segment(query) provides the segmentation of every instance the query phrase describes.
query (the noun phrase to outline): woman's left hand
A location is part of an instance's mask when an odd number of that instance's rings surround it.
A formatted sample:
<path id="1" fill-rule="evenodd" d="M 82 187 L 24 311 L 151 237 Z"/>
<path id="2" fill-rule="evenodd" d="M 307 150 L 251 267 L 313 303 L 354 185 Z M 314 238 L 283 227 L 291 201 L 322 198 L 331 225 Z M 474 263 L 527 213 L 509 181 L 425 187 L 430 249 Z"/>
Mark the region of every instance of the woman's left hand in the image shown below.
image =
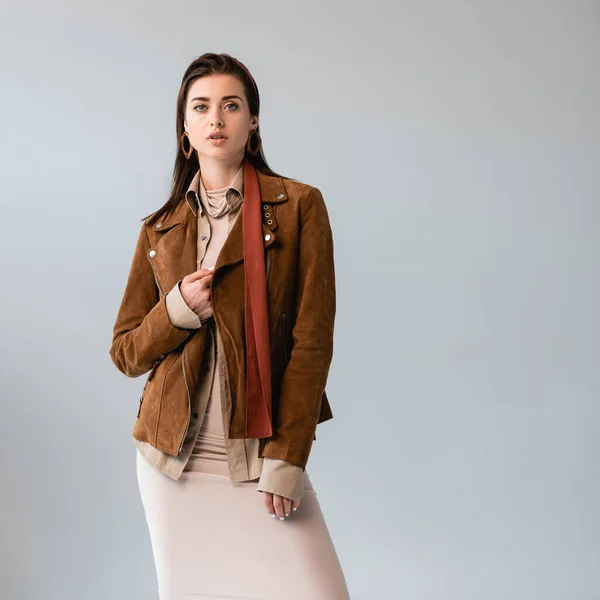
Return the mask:
<path id="1" fill-rule="evenodd" d="M 284 496 L 282 496 L 268 492 L 263 492 L 266 509 L 272 517 L 279 517 L 280 520 L 284 520 L 288 516 L 300 506 L 300 500 L 294 501 Z"/>

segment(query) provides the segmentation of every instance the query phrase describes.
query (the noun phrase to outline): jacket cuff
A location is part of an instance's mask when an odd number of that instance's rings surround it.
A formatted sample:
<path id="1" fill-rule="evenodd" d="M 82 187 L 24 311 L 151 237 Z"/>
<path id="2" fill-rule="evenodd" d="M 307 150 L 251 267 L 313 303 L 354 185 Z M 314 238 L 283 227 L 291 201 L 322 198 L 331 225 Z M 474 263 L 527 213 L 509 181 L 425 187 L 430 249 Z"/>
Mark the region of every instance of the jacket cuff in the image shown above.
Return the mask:
<path id="1" fill-rule="evenodd" d="M 266 458 L 277 459 L 289 462 L 305 470 L 315 436 L 316 426 L 314 423 L 311 428 L 306 427 L 302 434 L 307 440 L 303 442 L 287 442 L 276 432 L 266 443 L 262 452 L 262 456 Z"/>
<path id="2" fill-rule="evenodd" d="M 296 501 L 301 499 L 304 491 L 303 468 L 282 460 L 267 457 L 263 457 L 263 461 L 261 475 L 257 487 L 257 491 L 268 492 L 283 496 Z"/>
<path id="3" fill-rule="evenodd" d="M 201 327 L 201 322 L 198 316 L 186 303 L 180 291 L 180 279 L 168 293 L 165 298 L 168 315 L 172 323 L 176 326 L 183 329 L 196 329 Z"/>

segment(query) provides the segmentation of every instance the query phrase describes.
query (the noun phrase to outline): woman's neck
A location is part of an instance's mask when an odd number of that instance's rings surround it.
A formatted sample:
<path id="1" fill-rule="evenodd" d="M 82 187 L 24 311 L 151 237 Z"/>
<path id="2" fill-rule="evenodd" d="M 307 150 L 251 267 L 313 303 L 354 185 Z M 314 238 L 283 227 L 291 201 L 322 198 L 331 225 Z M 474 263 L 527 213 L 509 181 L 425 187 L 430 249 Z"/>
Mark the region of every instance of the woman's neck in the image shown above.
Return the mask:
<path id="1" fill-rule="evenodd" d="M 205 189 L 209 191 L 216 190 L 220 190 L 228 186 L 232 183 L 242 166 L 243 162 L 236 161 L 232 163 L 228 163 L 222 160 L 209 159 L 200 160 L 200 175 Z"/>

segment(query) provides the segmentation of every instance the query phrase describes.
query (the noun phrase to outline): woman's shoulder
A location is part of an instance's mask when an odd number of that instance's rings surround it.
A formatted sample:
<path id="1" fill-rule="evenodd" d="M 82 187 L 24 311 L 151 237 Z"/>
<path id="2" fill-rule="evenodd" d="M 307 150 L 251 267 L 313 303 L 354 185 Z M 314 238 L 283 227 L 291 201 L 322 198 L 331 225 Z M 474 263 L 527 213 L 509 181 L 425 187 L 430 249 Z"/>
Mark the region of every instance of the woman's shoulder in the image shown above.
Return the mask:
<path id="1" fill-rule="evenodd" d="M 317 198 L 317 201 L 322 201 L 322 195 L 319 188 L 297 179 L 282 177 L 282 181 L 289 199 L 293 202 L 302 203 L 311 202 L 313 198 Z"/>
<path id="2" fill-rule="evenodd" d="M 149 232 L 164 233 L 170 229 L 182 223 L 185 219 L 189 206 L 187 199 L 181 198 L 177 203 L 171 206 L 164 206 L 153 212 L 142 220 L 142 229 L 145 229 L 148 234 L 153 235 Z"/>

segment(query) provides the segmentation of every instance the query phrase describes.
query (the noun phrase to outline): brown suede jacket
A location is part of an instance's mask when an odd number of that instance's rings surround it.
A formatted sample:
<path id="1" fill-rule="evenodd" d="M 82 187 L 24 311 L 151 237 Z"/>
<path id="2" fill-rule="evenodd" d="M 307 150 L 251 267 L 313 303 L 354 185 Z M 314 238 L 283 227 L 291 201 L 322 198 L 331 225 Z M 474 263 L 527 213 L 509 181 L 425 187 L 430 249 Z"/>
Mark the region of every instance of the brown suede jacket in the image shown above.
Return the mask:
<path id="1" fill-rule="evenodd" d="M 318 424 L 333 417 L 325 389 L 333 351 L 333 334 L 336 305 L 333 239 L 326 207 L 320 190 L 303 183 L 257 172 L 262 200 L 272 367 L 273 437 L 259 440 L 258 455 L 286 461 L 305 469 Z M 187 196 L 171 213 L 153 227 L 144 222 L 139 235 L 125 290 L 114 327 L 110 356 L 117 368 L 130 378 L 149 373 L 143 399 L 144 409 L 139 411 L 132 436 L 169 455 L 178 456 L 190 422 L 190 400 L 206 372 L 202 367 L 206 348 L 208 328 L 184 329 L 172 323 L 167 310 L 165 291 L 169 291 L 186 275 L 196 270 L 198 225 L 193 205 Z M 229 432 L 230 439 L 244 438 L 245 409 L 244 284 L 241 214 L 233 226 L 221 250 L 213 272 L 211 304 L 226 364 L 227 387 L 232 407 Z"/>

